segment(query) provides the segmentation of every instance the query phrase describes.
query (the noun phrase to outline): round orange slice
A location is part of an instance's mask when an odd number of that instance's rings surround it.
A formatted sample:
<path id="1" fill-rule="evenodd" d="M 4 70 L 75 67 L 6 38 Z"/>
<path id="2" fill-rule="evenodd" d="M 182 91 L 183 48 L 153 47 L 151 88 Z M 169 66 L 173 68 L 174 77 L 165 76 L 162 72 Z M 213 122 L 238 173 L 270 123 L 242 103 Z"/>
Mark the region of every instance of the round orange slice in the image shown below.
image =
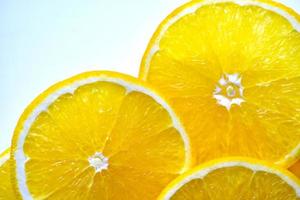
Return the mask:
<path id="1" fill-rule="evenodd" d="M 216 158 L 226 156 L 246 156 L 275 162 L 287 167 L 299 157 L 300 124 L 300 18 L 298 14 L 281 4 L 266 0 L 196 0 L 183 5 L 168 16 L 161 24 L 151 39 L 142 61 L 140 73 L 140 78 L 152 84 L 167 97 L 171 105 L 181 118 L 192 142 L 193 157 L 200 163 Z"/>
<path id="2" fill-rule="evenodd" d="M 15 130 L 12 146 L 13 178 L 17 194 L 24 199 L 105 199 L 116 200 L 155 199 L 167 183 L 190 166 L 189 140 L 184 130 L 175 114 L 166 101 L 147 85 L 129 76 L 111 72 L 90 72 L 81 74 L 61 82 L 51 87 L 35 99 L 26 109 L 20 119 Z"/>

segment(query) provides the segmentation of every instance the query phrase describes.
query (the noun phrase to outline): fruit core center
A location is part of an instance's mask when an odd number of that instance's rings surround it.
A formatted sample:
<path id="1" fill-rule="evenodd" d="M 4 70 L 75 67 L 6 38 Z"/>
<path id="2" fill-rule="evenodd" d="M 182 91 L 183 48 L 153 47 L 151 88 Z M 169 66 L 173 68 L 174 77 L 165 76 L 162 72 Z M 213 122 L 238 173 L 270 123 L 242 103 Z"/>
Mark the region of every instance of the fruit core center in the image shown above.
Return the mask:
<path id="1" fill-rule="evenodd" d="M 233 74 L 226 74 L 222 75 L 222 76 L 216 85 L 214 92 L 213 91 L 213 96 L 216 100 L 218 104 L 223 106 L 227 108 L 229 111 L 233 104 L 240 105 L 243 101 L 244 103 L 243 95 L 243 91 L 244 89 L 242 85 L 242 77 L 237 73 Z"/>
<path id="2" fill-rule="evenodd" d="M 95 171 L 98 172 L 102 172 L 100 171 L 104 170 L 108 169 L 109 164 L 108 162 L 108 158 L 103 155 L 102 153 L 98 152 L 97 152 L 92 156 L 88 158 L 88 159 L 90 166 L 94 167 Z"/>
<path id="3" fill-rule="evenodd" d="M 234 87 L 230 85 L 230 87 L 229 85 L 226 89 L 227 95 L 229 97 L 234 97 L 236 93 L 236 92 Z"/>

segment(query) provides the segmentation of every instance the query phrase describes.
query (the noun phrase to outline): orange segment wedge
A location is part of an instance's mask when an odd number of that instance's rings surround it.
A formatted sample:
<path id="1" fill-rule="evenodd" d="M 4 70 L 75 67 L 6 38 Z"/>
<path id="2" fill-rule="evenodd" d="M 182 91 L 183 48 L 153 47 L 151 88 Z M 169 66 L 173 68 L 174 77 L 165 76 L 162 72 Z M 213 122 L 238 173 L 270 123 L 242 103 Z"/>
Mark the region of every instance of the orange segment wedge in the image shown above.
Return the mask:
<path id="1" fill-rule="evenodd" d="M 0 200 L 13 200 L 15 199 L 15 195 L 12 186 L 11 179 L 10 174 L 11 176 L 10 169 L 10 164 L 9 160 L 10 156 L 10 149 L 7 149 L 7 150 L 0 154 Z"/>
<path id="2" fill-rule="evenodd" d="M 167 186 L 158 199 L 161 200 L 200 200 L 204 199 L 217 200 L 235 200 L 246 199 L 269 200 L 298 200 L 300 197 L 300 181 L 292 174 L 286 170 L 265 162 L 253 159 L 245 158 L 234 158 L 224 158 L 208 162 L 193 169 L 180 176 Z"/>
<path id="3" fill-rule="evenodd" d="M 145 84 L 129 76 L 111 72 L 89 72 L 72 77 L 53 86 L 44 92 L 30 104 L 21 117 L 15 130 L 12 147 L 13 174 L 15 186 L 19 196 L 25 199 L 114 199 L 132 200 L 141 198 L 150 200 L 155 199 L 167 183 L 190 166 L 189 140 L 180 122 L 165 100 L 152 89 Z"/>
<path id="4" fill-rule="evenodd" d="M 275 162 L 284 166 L 290 166 L 299 156 L 300 124 L 300 18 L 298 14 L 281 4 L 266 0 L 196 0 L 188 3 L 178 8 L 163 21 L 151 39 L 143 58 L 140 71 L 140 78 L 152 84 L 168 98 L 172 106 L 181 118 L 192 140 L 193 157 L 200 163 L 223 156 L 247 156 Z"/>
<path id="5" fill-rule="evenodd" d="M 289 167 L 289 171 L 290 171 L 294 174 L 299 178 L 300 178 L 300 160 L 299 160 L 291 166 Z"/>

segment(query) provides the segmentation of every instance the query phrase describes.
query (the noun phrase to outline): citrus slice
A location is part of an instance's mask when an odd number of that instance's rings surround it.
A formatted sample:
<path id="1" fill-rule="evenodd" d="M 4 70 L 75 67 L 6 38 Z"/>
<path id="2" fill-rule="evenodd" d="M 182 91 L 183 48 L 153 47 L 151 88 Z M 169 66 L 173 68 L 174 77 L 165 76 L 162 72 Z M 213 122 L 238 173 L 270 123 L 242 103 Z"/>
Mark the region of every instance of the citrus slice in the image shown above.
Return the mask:
<path id="1" fill-rule="evenodd" d="M 175 114 L 162 97 L 146 85 L 131 77 L 113 72 L 91 72 L 81 74 L 54 85 L 36 98 L 24 112 L 19 121 L 15 130 L 12 146 L 13 175 L 15 180 L 15 187 L 21 197 L 25 199 L 130 199 L 154 199 L 169 181 L 189 167 L 190 163 L 188 137 Z"/>
<path id="2" fill-rule="evenodd" d="M 289 166 L 299 156 L 300 124 L 300 17 L 292 10 L 280 4 L 271 1 L 257 0 L 199 0 L 190 2 L 176 10 L 162 22 L 152 38 L 144 55 L 141 66 L 140 78 L 152 84 L 167 97 L 171 105 L 181 118 L 192 143 L 193 157 L 200 163 L 212 159 L 224 156 L 246 156 L 275 162 L 283 166 Z"/>
<path id="3" fill-rule="evenodd" d="M 300 178 L 300 160 L 299 160 L 291 166 L 289 167 L 289 171 L 290 171 L 294 174 L 299 178 Z"/>
<path id="4" fill-rule="evenodd" d="M 8 148 L 7 150 L 0 154 L 0 200 L 14 200 L 15 198 L 14 192 L 12 188 L 11 180 L 10 175 L 10 164 L 9 160 L 10 156 L 10 151 Z"/>
<path id="5" fill-rule="evenodd" d="M 167 186 L 158 199 L 163 200 L 201 200 L 205 199 L 216 200 L 242 200 L 246 199 L 269 200 L 293 200 L 300 199 L 300 181 L 292 174 L 288 171 L 280 168 L 272 164 L 257 160 L 240 157 L 240 158 L 232 157 L 234 158 L 224 158 L 210 161 L 191 170 L 182 175 L 177 178 Z"/>

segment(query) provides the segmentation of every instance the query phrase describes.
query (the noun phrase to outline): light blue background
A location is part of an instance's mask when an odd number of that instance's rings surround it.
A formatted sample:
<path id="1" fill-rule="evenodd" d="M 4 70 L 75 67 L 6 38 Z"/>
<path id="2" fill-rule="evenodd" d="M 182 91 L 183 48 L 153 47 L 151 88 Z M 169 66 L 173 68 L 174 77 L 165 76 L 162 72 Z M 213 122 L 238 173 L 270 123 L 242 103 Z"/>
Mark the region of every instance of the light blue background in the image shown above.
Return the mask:
<path id="1" fill-rule="evenodd" d="M 160 21 L 175 8 L 187 1 L 181 0 L 109 0 L 90 0 L 86 1 L 80 0 L 51 0 L 46 1 L 30 0 L 0 0 L 0 118 L 0 151 L 10 146 L 11 137 L 18 119 L 24 109 L 36 96 L 55 82 L 84 71 L 105 69 L 123 72 L 136 76 L 138 72 L 140 61 L 149 39 Z M 300 0 L 280 0 L 282 2 L 300 12 Z"/>

